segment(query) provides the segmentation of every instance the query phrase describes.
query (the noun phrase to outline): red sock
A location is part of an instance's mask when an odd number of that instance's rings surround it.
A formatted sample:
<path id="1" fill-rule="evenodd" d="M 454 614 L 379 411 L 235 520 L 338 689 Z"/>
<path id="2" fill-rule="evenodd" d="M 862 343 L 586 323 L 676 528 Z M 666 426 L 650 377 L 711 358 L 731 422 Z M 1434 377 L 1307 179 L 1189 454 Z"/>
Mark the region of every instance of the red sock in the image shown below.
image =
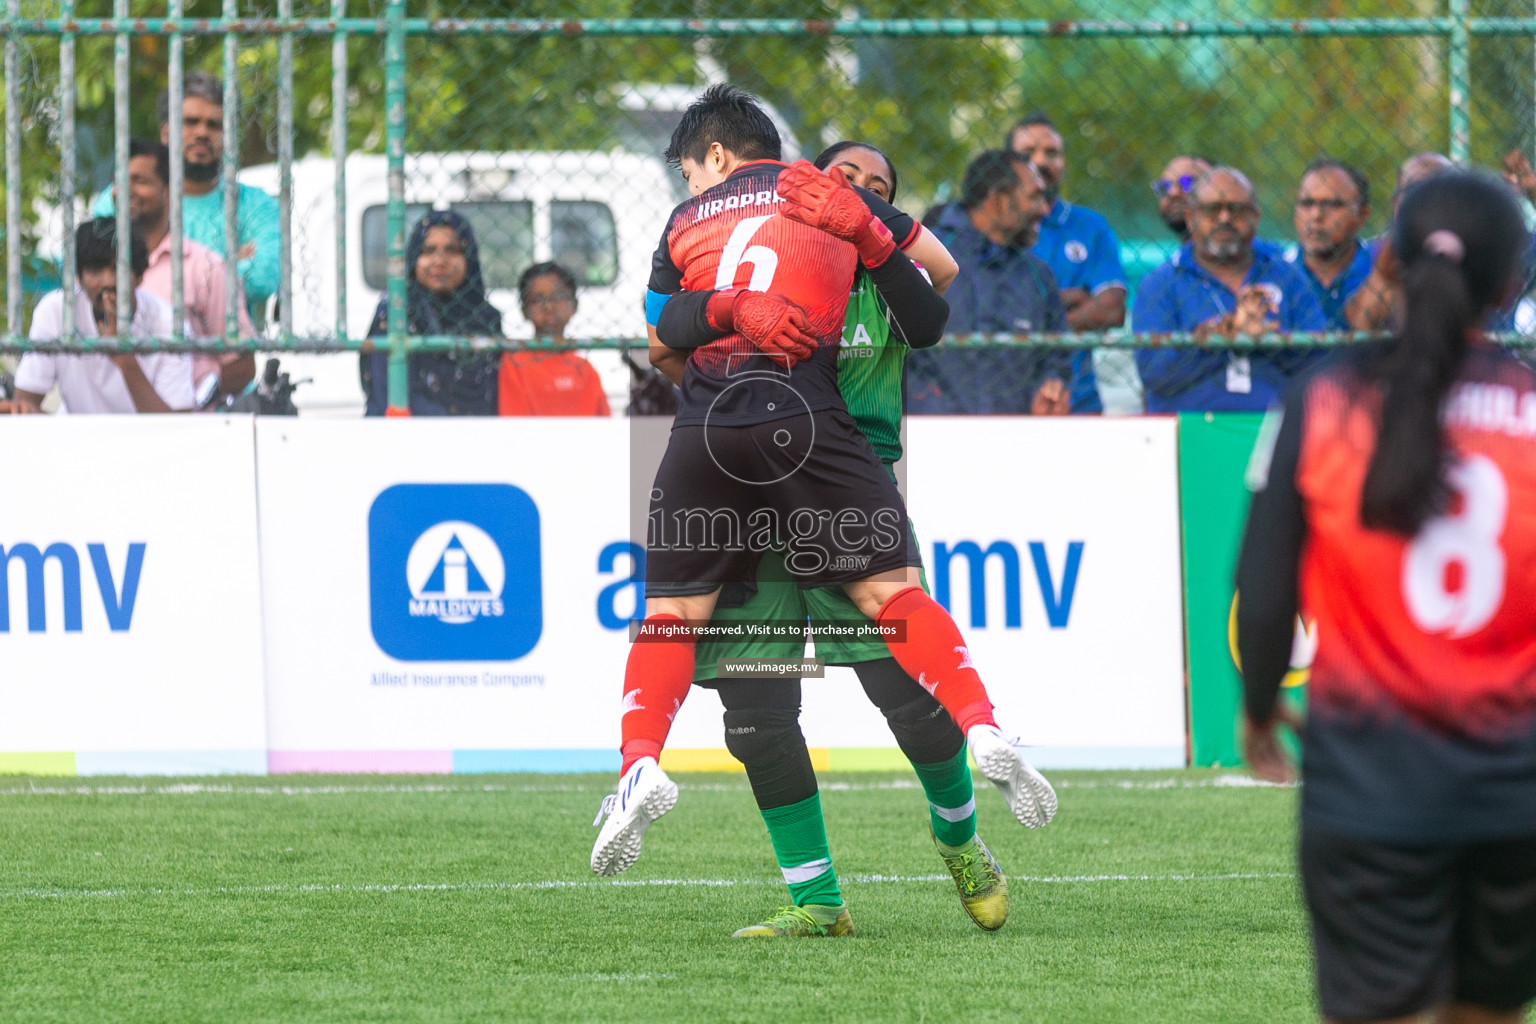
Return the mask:
<path id="1" fill-rule="evenodd" d="M 639 759 L 647 756 L 658 759 L 674 718 L 691 687 L 694 668 L 694 641 L 691 634 L 673 641 L 643 640 L 632 643 L 626 666 L 621 724 L 621 775 Z M 668 620 L 679 623 L 684 621 L 672 615 L 662 614 L 646 618 L 641 628 L 654 628 Z"/>
<path id="2" fill-rule="evenodd" d="M 885 641 L 897 663 L 946 709 L 964 734 L 977 724 L 995 725 L 993 708 L 979 675 L 972 666 L 968 647 L 949 613 L 920 588 L 914 586 L 901 591 L 887 601 L 875 619 L 882 626 L 905 619 L 905 642 Z"/>

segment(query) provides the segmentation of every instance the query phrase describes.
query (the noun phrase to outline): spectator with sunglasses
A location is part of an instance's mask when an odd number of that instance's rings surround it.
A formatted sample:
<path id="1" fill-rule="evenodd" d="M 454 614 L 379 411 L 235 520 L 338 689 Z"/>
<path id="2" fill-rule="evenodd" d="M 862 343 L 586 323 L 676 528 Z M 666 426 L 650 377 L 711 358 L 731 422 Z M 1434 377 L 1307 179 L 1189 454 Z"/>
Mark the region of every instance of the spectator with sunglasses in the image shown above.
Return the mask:
<path id="1" fill-rule="evenodd" d="M 1151 188 L 1158 201 L 1159 215 L 1167 227 L 1184 243 L 1189 240 L 1186 210 L 1187 197 L 1200 176 L 1209 172 L 1212 168 L 1211 163 L 1202 157 L 1193 155 L 1179 155 L 1170 160 L 1157 180 L 1152 183 Z"/>
<path id="2" fill-rule="evenodd" d="M 1182 244 L 1189 241 L 1187 208 L 1190 194 L 1198 180 L 1215 166 L 1206 157 L 1195 155 L 1180 155 L 1171 159 L 1158 178 L 1151 183 L 1151 190 L 1157 198 L 1160 217 Z M 1281 254 L 1285 248 L 1272 240 L 1256 237 L 1253 242 L 1255 252 L 1262 254 Z"/>
<path id="3" fill-rule="evenodd" d="M 1375 253 L 1359 235 L 1370 217 L 1369 182 L 1360 170 L 1344 162 L 1324 157 L 1313 161 L 1302 176 L 1294 209 L 1294 224 L 1299 244 L 1289 249 L 1285 258 L 1307 273 L 1322 302 L 1329 330 L 1349 330 L 1345 309 L 1346 303 L 1370 276 Z"/>
<path id="4" fill-rule="evenodd" d="M 1259 215 L 1253 184 L 1236 168 L 1218 167 L 1201 176 L 1191 188 L 1187 210 L 1190 239 L 1171 260 L 1151 272 L 1142 282 L 1134 302 L 1133 321 L 1135 331 L 1257 336 L 1274 331 L 1318 331 L 1326 328 L 1326 318 L 1315 290 L 1305 274 L 1282 257 L 1272 243 L 1255 245 Z M 1315 349 L 1251 353 L 1156 347 L 1136 351 L 1148 412 L 1265 410 L 1279 399 L 1290 378 L 1321 357 Z"/>

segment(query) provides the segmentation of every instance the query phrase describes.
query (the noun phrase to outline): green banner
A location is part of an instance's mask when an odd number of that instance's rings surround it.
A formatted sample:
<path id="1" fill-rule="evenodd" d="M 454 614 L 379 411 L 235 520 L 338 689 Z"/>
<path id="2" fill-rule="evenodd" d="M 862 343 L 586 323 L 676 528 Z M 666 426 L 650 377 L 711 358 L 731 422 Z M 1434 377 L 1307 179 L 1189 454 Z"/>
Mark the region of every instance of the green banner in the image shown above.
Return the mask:
<path id="1" fill-rule="evenodd" d="M 1184 413 L 1179 416 L 1179 450 L 1191 754 L 1194 766 L 1240 765 L 1236 725 L 1241 703 L 1241 681 L 1230 650 L 1229 625 L 1234 595 L 1233 574 L 1250 499 L 1243 479 L 1263 416 L 1258 413 Z"/>
<path id="2" fill-rule="evenodd" d="M 1250 499 L 1244 480 L 1263 416 L 1250 413 L 1188 413 L 1180 415 L 1180 472 L 1191 760 L 1195 766 L 1229 766 L 1241 764 L 1237 725 L 1241 707 L 1241 681 L 1235 655 L 1235 569 Z M 1316 643 L 1316 626 L 1304 617 L 1298 621 L 1291 668 L 1281 693 L 1294 712 L 1304 709 L 1306 684 Z M 1282 735 L 1294 755 L 1297 751 L 1295 740 L 1286 729 Z"/>

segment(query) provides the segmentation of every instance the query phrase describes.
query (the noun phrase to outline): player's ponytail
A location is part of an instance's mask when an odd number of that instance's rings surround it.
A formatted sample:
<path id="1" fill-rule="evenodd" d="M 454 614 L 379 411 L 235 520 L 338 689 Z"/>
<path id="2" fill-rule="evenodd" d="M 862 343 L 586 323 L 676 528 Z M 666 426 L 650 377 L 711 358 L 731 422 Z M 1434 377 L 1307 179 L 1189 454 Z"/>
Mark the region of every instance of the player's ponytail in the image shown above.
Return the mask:
<path id="1" fill-rule="evenodd" d="M 1459 264 L 1444 255 L 1426 254 L 1404 270 L 1403 279 L 1407 308 L 1404 328 L 1381 368 L 1384 390 L 1376 448 L 1366 476 L 1361 499 L 1361 525 L 1412 536 L 1424 521 L 1444 508 L 1450 495 L 1444 476 L 1445 457 L 1439 408 L 1458 371 L 1466 349 L 1466 332 L 1477 323 L 1476 313 Z"/>
<path id="2" fill-rule="evenodd" d="M 1505 294 L 1526 244 L 1523 218 L 1507 184 L 1482 172 L 1454 171 L 1423 182 L 1406 194 L 1393 225 L 1393 246 L 1404 269 L 1405 323 L 1397 339 L 1368 372 L 1382 392 L 1375 450 L 1364 481 L 1360 513 L 1361 525 L 1411 536 L 1431 517 L 1446 510 L 1452 495 L 1445 474 L 1448 457 L 1441 417 L 1443 405 L 1467 352 L 1470 334 Z"/>

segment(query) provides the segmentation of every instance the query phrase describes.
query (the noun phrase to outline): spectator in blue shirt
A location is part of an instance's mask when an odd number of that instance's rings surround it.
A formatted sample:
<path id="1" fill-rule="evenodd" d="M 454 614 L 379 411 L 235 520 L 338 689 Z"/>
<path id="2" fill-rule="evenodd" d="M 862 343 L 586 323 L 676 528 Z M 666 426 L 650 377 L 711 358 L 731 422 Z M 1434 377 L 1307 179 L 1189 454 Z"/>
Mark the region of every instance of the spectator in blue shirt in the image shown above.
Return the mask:
<path id="1" fill-rule="evenodd" d="M 1196 181 L 1187 209 L 1191 240 L 1168 262 L 1152 271 L 1140 284 L 1133 308 L 1133 328 L 1139 332 L 1192 332 L 1226 336 L 1257 335 L 1272 331 L 1319 331 L 1327 326 L 1321 304 L 1307 276 L 1270 246 L 1254 246 L 1259 216 L 1252 184 L 1239 170 L 1219 166 Z M 1263 410 L 1277 402 L 1291 377 L 1322 356 L 1315 350 L 1243 353 L 1187 349 L 1139 349 L 1135 357 L 1144 386 L 1147 412 Z"/>
<path id="2" fill-rule="evenodd" d="M 1353 166 L 1330 158 L 1320 158 L 1308 166 L 1301 180 L 1294 208 L 1294 224 L 1299 243 L 1285 257 L 1304 271 L 1316 287 L 1330 330 L 1349 330 L 1345 309 L 1346 302 L 1370 275 L 1375 253 L 1359 237 L 1370 216 L 1369 184 L 1363 173 Z"/>
<path id="3" fill-rule="evenodd" d="M 1047 264 L 1029 251 L 1035 229 L 1048 209 L 1041 180 L 1029 163 L 1012 151 L 996 150 L 982 153 L 966 169 L 960 204 L 945 208 L 935 220 L 935 233 L 947 246 L 961 270 L 945 296 L 951 308 L 947 331 L 955 334 L 1066 332 L 1067 320 L 1055 278 Z M 972 348 L 944 345 L 911 353 L 908 358 L 907 411 L 914 414 L 1065 414 L 1070 411 L 1071 356 L 1066 350 L 1051 348 Z"/>
<path id="4" fill-rule="evenodd" d="M 1009 132 L 1008 148 L 1028 159 L 1042 179 L 1050 209 L 1041 224 L 1032 251 L 1047 263 L 1056 277 L 1070 328 L 1078 332 L 1119 328 L 1125 323 L 1127 288 L 1118 239 L 1105 218 L 1094 210 L 1068 203 L 1058 195 L 1065 169 L 1064 140 L 1048 116 L 1038 111 L 1018 121 Z M 1093 369 L 1093 353 L 1085 349 L 1074 354 L 1071 408 L 1073 413 L 1099 413 L 1103 410 Z"/>

